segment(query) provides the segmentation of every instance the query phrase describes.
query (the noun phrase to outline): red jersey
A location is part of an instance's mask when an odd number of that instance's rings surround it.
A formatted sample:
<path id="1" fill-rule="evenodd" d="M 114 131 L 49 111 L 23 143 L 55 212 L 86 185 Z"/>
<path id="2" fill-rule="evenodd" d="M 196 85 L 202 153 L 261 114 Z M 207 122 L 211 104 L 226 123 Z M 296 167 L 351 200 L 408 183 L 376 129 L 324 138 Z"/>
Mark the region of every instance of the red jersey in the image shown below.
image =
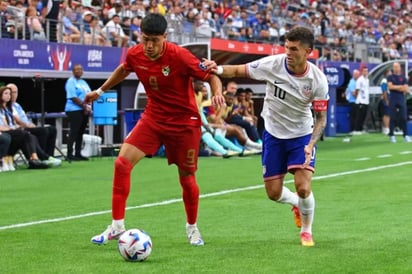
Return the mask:
<path id="1" fill-rule="evenodd" d="M 140 44 L 129 49 L 123 65 L 126 70 L 135 72 L 138 78 L 142 83 L 145 89 L 148 99 L 144 114 L 156 121 L 174 125 L 188 125 L 201 126 L 201 121 L 195 97 L 192 80 L 194 78 L 204 81 L 210 77 L 210 72 L 207 71 L 196 57 L 186 49 L 166 41 L 164 45 L 163 52 L 159 58 L 155 60 L 151 60 L 144 54 L 143 45 Z"/>

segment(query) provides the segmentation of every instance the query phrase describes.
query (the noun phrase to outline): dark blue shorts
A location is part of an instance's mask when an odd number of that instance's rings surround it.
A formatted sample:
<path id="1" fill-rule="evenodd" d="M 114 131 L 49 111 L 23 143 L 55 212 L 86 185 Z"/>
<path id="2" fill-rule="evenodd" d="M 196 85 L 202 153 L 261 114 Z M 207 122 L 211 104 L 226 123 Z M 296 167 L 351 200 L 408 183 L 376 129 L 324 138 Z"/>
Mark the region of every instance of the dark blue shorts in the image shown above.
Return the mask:
<path id="1" fill-rule="evenodd" d="M 293 173 L 296 169 L 300 169 L 305 161 L 305 156 L 304 147 L 310 142 L 311 134 L 304 136 L 291 139 L 280 139 L 273 136 L 265 130 L 263 133 L 263 146 L 262 157 L 263 177 L 265 181 L 282 177 L 288 172 Z M 315 146 L 312 152 L 312 157 L 309 166 L 305 168 L 314 172 L 316 149 Z"/>

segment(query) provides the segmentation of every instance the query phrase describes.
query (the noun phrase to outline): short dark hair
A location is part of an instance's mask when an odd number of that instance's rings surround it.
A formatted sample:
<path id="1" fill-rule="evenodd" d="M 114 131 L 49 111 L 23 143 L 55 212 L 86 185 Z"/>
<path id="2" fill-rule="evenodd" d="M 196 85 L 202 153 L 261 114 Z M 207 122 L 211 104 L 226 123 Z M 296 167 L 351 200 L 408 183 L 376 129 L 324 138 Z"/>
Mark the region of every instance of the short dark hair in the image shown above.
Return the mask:
<path id="1" fill-rule="evenodd" d="M 141 32 L 147 35 L 162 35 L 166 32 L 167 26 L 167 22 L 163 15 L 152 13 L 150 13 L 144 17 L 141 23 Z"/>
<path id="2" fill-rule="evenodd" d="M 243 88 L 238 88 L 236 92 L 236 96 L 239 96 L 241 94 L 246 94 L 246 90 Z"/>
<path id="3" fill-rule="evenodd" d="M 312 31 L 308 28 L 299 26 L 300 27 L 295 27 L 285 34 L 285 40 L 295 42 L 299 41 L 300 43 L 308 46 L 308 47 L 313 49 L 314 43 L 314 35 Z"/>

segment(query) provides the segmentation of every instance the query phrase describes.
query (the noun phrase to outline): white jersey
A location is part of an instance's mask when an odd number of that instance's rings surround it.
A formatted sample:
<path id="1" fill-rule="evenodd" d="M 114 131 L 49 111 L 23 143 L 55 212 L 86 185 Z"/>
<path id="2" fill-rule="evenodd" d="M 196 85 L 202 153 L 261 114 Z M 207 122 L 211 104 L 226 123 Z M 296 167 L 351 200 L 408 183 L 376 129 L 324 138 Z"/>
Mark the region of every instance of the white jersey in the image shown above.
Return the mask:
<path id="1" fill-rule="evenodd" d="M 271 135 L 281 139 L 287 139 L 299 137 L 312 133 L 314 122 L 311 110 L 312 101 L 324 101 L 329 99 L 327 78 L 317 66 L 309 62 L 307 71 L 302 75 L 294 75 L 289 72 L 286 67 L 286 54 L 274 55 L 265 57 L 250 63 L 246 64 L 246 72 L 250 78 L 266 82 L 266 94 L 264 100 L 263 109 L 261 115 L 264 120 L 265 128 Z"/>
<path id="2" fill-rule="evenodd" d="M 356 98 L 356 104 L 362 104 L 369 105 L 369 81 L 368 77 L 364 77 L 363 75 L 359 77 L 356 82 L 356 90 L 358 90 L 358 94 Z"/>

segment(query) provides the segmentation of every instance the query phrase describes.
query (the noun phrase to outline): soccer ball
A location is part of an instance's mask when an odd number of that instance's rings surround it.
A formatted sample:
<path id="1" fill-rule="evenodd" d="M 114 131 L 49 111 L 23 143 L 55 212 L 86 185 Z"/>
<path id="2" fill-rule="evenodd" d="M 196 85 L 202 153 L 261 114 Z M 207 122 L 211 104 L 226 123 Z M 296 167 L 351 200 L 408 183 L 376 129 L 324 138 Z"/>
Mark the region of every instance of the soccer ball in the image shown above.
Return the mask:
<path id="1" fill-rule="evenodd" d="M 142 230 L 136 228 L 134 229 L 130 229 L 126 231 L 119 237 L 118 242 L 118 249 L 121 256 L 127 261 L 133 262 L 137 262 L 144 261 L 151 254 L 152 248 L 152 242 L 150 237 L 147 233 Z"/>

